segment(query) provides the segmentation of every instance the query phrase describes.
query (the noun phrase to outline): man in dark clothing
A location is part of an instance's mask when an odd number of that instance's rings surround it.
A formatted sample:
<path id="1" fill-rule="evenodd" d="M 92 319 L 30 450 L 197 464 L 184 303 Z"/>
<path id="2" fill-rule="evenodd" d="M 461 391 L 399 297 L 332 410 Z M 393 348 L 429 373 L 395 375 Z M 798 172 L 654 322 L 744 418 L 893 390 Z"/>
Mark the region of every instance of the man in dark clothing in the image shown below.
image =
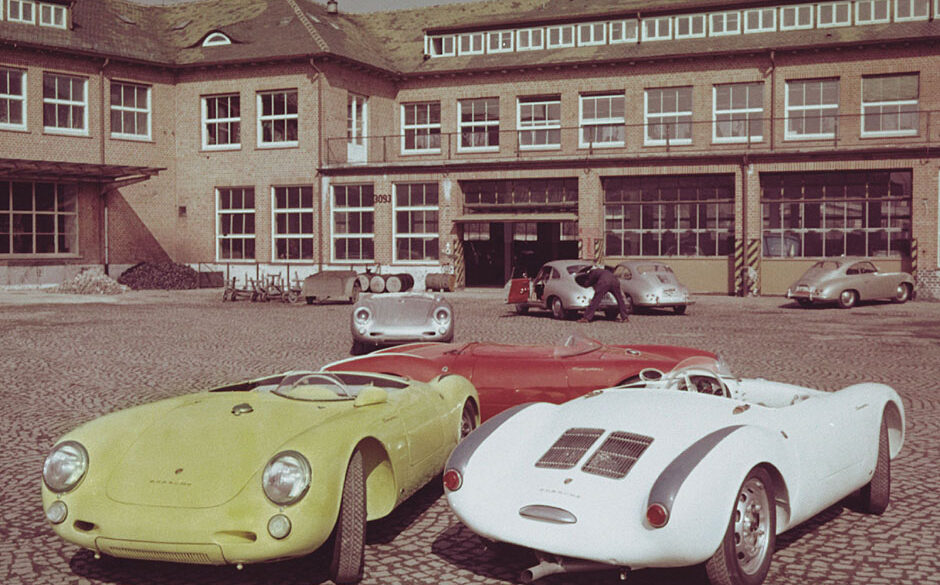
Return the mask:
<path id="1" fill-rule="evenodd" d="M 601 267 L 597 267 L 590 270 L 585 279 L 578 279 L 579 284 L 585 287 L 593 287 L 595 292 L 593 297 L 583 316 L 578 322 L 586 323 L 591 321 L 596 310 L 608 292 L 612 293 L 617 301 L 620 314 L 620 320 L 624 322 L 628 321 L 629 309 L 618 279 L 611 271 Z"/>

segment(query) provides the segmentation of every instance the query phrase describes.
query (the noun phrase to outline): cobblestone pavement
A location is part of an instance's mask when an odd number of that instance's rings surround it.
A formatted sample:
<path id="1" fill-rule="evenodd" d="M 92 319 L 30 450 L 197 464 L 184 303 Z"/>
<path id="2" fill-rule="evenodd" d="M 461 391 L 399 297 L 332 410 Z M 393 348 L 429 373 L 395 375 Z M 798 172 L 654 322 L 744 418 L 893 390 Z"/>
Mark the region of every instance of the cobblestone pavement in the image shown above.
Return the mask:
<path id="1" fill-rule="evenodd" d="M 326 580 L 326 558 L 321 552 L 301 560 L 246 567 L 241 573 L 230 567 L 202 567 L 110 559 L 95 560 L 92 555 L 58 539 L 44 521 L 39 494 L 42 460 L 57 438 L 80 423 L 115 410 L 279 370 L 314 367 L 349 355 L 348 305 L 315 306 L 241 302 L 221 303 L 221 290 L 136 292 L 106 299 L 19 292 L 0 292 L 0 493 L 0 581 L 6 585 L 113 584 L 234 585 L 320 583 Z M 867 516 L 854 509 L 850 498 L 780 537 L 768 582 L 775 585 L 834 584 L 940 585 L 940 451 L 940 416 L 937 386 L 940 375 L 940 303 L 866 304 L 852 310 L 800 308 L 779 297 L 747 298 L 700 296 L 686 317 L 667 313 L 634 315 L 627 324 L 602 321 L 586 325 L 552 320 L 545 315 L 516 316 L 504 302 L 502 291 L 473 290 L 450 294 L 457 316 L 457 341 L 490 340 L 510 342 L 553 341 L 578 328 L 602 341 L 689 345 L 721 352 L 736 373 L 834 390 L 860 381 L 881 381 L 893 385 L 903 397 L 908 414 L 907 441 L 901 456 L 893 464 L 892 504 L 883 516 Z M 365 583 L 386 585 L 495 584 L 514 582 L 529 560 L 523 555 L 492 552 L 450 513 L 436 481 L 407 501 L 391 517 L 369 524 Z M 634 571 L 627 582 L 651 585 L 688 585 L 706 582 L 700 569 Z M 617 574 L 555 575 L 542 581 L 548 585 L 617 582 Z"/>

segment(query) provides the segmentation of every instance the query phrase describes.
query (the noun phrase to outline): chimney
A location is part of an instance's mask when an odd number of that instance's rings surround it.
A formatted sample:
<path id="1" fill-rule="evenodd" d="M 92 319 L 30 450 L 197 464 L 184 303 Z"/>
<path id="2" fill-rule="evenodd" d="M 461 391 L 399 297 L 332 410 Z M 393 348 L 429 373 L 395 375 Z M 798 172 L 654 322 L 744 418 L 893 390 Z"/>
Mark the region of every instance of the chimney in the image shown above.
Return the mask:
<path id="1" fill-rule="evenodd" d="M 328 0 L 327 5 L 327 10 L 328 14 L 338 14 L 338 4 L 337 0 Z"/>

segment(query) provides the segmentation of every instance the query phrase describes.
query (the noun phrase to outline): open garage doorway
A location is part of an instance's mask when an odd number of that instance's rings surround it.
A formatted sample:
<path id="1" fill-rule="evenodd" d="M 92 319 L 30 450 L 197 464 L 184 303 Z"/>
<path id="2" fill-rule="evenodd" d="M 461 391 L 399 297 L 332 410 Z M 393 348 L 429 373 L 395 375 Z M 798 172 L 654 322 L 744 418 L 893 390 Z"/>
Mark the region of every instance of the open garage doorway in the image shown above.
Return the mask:
<path id="1" fill-rule="evenodd" d="M 574 259 L 578 257 L 577 233 L 577 222 L 570 218 L 553 218 L 539 221 L 535 218 L 527 218 L 523 221 L 514 213 L 500 217 L 488 214 L 486 222 L 462 221 L 460 233 L 466 274 L 466 287 L 501 287 L 512 278 L 524 275 L 533 276 L 544 262 L 556 259 Z"/>

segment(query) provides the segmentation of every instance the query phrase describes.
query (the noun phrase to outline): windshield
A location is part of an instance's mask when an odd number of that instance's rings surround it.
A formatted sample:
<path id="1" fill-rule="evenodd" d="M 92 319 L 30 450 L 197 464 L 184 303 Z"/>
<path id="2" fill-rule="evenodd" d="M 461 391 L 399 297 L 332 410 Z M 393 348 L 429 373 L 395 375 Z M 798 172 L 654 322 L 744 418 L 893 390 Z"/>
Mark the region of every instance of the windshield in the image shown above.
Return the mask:
<path id="1" fill-rule="evenodd" d="M 274 389 L 273 393 L 289 399 L 305 401 L 333 401 L 354 399 L 365 387 L 372 386 L 380 387 L 390 390 L 405 388 L 408 384 L 404 381 L 388 377 L 364 373 L 332 372 L 304 373 L 306 372 L 286 374 L 278 386 Z"/>
<path id="2" fill-rule="evenodd" d="M 720 358 L 716 359 L 708 356 L 692 356 L 683 360 L 667 373 L 652 368 L 648 368 L 640 372 L 640 381 L 630 386 L 642 386 L 647 388 L 694 392 L 719 396 L 731 397 L 730 391 L 723 379 L 733 377 L 725 362 Z"/>
<path id="3" fill-rule="evenodd" d="M 556 345 L 554 351 L 554 357 L 557 358 L 569 357 L 577 355 L 581 355 L 595 351 L 603 347 L 603 344 L 596 340 L 587 337 L 579 333 L 572 333 L 564 336 Z"/>

